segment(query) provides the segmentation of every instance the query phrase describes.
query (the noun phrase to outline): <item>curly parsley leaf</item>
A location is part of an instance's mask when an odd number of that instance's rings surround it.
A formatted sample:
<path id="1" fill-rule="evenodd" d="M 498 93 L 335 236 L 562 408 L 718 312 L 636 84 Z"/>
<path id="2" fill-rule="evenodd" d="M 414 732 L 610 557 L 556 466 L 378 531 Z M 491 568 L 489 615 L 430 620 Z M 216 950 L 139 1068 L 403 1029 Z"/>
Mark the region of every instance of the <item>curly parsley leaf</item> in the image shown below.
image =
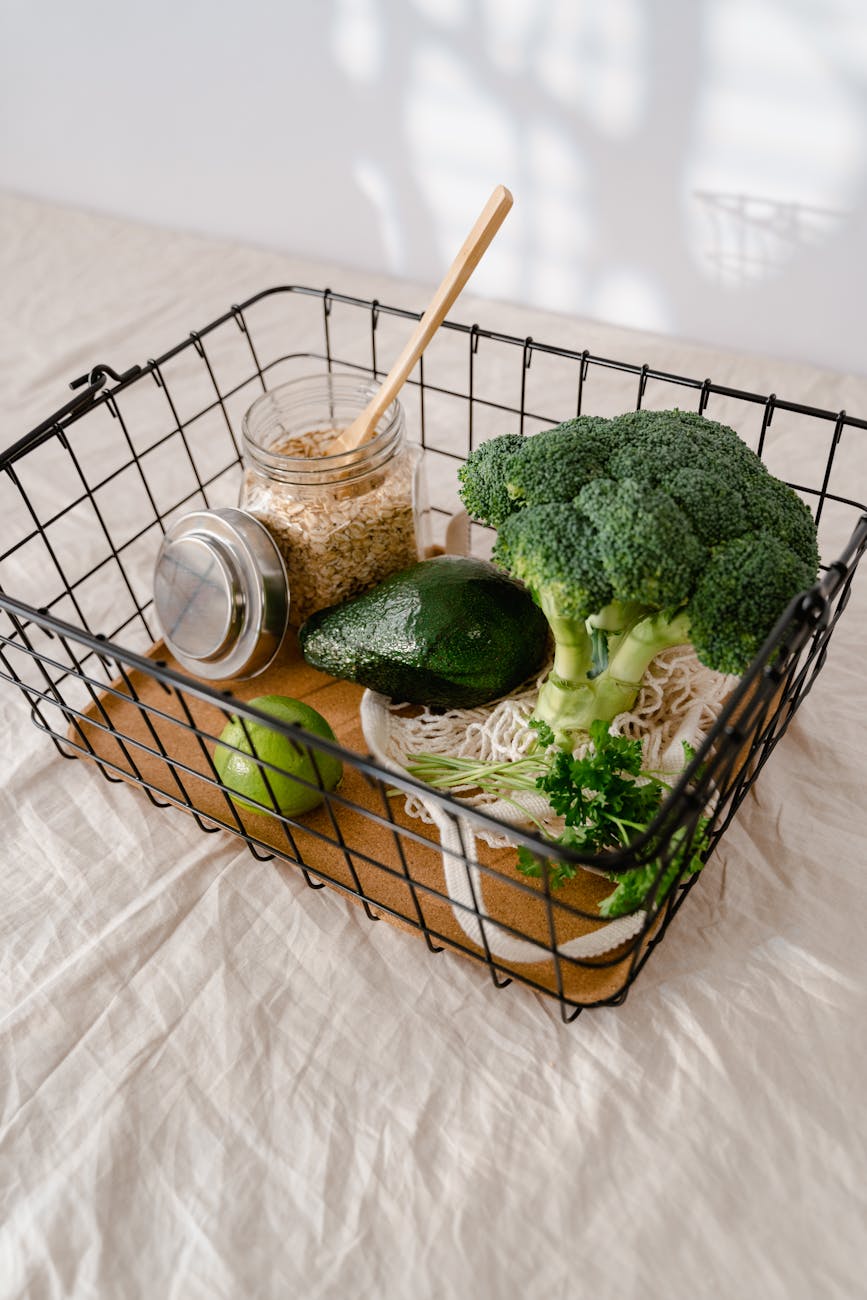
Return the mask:
<path id="1" fill-rule="evenodd" d="M 670 787 L 656 775 L 642 772 L 642 741 L 611 734 L 605 722 L 597 721 L 591 726 L 591 744 L 584 755 L 577 759 L 561 748 L 551 756 L 548 770 L 537 778 L 536 787 L 546 795 L 553 810 L 564 817 L 565 828 L 555 841 L 582 852 L 599 852 L 626 847 L 649 827 L 655 818 Z M 700 819 L 691 838 L 685 827 L 677 827 L 666 845 L 660 844 L 656 855 L 642 865 L 620 873 L 608 873 L 618 887 L 600 904 L 600 914 L 609 919 L 638 909 L 651 895 L 660 903 L 682 873 L 689 874 L 700 869 L 707 844 L 705 819 Z M 576 875 L 574 866 L 549 860 L 547 875 L 554 890 Z M 541 874 L 538 856 L 527 850 L 519 850 L 517 866 L 524 874 L 538 878 Z M 686 762 L 695 757 L 691 746 L 684 745 Z"/>

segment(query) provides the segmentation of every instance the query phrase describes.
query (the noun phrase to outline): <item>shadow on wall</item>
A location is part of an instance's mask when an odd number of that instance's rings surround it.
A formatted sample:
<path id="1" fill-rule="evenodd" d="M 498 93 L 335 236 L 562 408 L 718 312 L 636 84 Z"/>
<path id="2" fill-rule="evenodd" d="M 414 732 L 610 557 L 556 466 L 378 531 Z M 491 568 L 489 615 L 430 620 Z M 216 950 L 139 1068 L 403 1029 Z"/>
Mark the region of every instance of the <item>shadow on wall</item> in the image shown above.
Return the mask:
<path id="1" fill-rule="evenodd" d="M 861 316 L 867 270 L 867 31 L 863 0 L 516 0 L 326 0 L 319 4 L 275 4 L 273 0 L 151 0 L 146 24 L 120 15 L 104 0 L 79 0 L 75 6 L 53 4 L 50 41 L 38 6 L 19 6 L 0 21 L 0 185 L 155 222 L 255 242 L 375 272 L 435 283 L 495 183 L 506 182 L 516 195 L 515 209 L 473 279 L 474 292 L 592 318 L 866 372 Z M 68 139 L 98 142 L 89 152 L 68 148 Z M 34 67 L 46 93 L 31 93 Z"/>
<path id="2" fill-rule="evenodd" d="M 458 244 L 490 184 L 503 178 L 516 194 L 516 208 L 473 283 L 480 292 L 608 321 L 865 372 L 867 361 L 859 342 L 867 247 L 865 228 L 867 52 L 861 2 L 752 0 L 611 0 L 607 3 L 535 6 L 512 0 L 421 0 L 398 7 L 369 0 L 333 0 L 329 40 L 353 120 L 350 167 L 356 188 L 378 215 L 379 250 L 364 250 L 365 264 L 433 280 Z"/>
<path id="3" fill-rule="evenodd" d="M 846 213 L 800 203 L 779 201 L 746 194 L 705 193 L 697 190 L 694 196 L 697 204 L 705 210 L 709 235 L 705 256 L 708 264 L 716 270 L 718 284 L 735 288 L 784 272 L 802 250 L 810 250 L 833 240 Z"/>

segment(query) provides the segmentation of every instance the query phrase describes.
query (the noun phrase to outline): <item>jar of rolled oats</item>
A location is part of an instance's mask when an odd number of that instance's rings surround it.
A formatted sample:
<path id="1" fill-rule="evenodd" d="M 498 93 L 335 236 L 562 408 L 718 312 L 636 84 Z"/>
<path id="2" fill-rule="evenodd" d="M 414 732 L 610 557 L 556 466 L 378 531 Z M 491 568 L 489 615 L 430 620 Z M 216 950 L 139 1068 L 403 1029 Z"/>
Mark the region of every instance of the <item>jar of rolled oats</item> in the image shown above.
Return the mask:
<path id="1" fill-rule="evenodd" d="M 243 420 L 245 467 L 239 506 L 265 524 L 283 556 L 288 576 L 291 624 L 297 627 L 314 611 L 340 602 L 377 584 L 385 577 L 416 562 L 421 552 L 421 448 L 406 442 L 404 412 L 397 400 L 382 415 L 372 438 L 353 451 L 330 455 L 329 447 L 339 432 L 364 410 L 377 387 L 372 381 L 350 374 L 334 373 L 296 378 L 264 394 L 250 407 Z"/>

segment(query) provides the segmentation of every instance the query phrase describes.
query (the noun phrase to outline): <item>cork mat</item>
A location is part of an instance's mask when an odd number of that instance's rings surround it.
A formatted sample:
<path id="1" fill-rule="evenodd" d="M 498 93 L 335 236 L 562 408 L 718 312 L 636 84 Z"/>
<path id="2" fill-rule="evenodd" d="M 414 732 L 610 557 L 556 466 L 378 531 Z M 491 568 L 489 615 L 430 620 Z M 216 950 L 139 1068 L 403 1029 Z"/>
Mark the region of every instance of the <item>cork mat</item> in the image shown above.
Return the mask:
<path id="1" fill-rule="evenodd" d="M 236 810 L 215 782 L 209 759 L 226 718 L 214 704 L 168 691 L 147 673 L 135 671 L 96 699 L 69 737 L 80 750 L 84 739 L 93 759 L 111 764 L 111 774 L 145 782 L 201 817 L 204 823 L 243 828 L 265 847 L 304 869 L 310 882 L 331 885 L 360 902 L 363 896 L 374 914 L 423 938 L 423 925 L 431 932 L 433 944 L 485 957 L 485 949 L 470 940 L 447 890 L 437 829 L 404 814 L 402 797 L 385 798 L 384 787 L 347 764 L 335 798 L 284 827 L 276 817 Z M 493 960 L 499 977 L 515 976 L 577 1005 L 588 1005 L 613 998 L 626 986 L 638 939 L 595 959 L 552 958 L 552 931 L 558 946 L 606 925 L 565 912 L 560 903 L 593 913 L 612 888 L 611 881 L 583 871 L 556 893 L 550 909 L 539 884 L 516 872 L 514 851 L 477 845 L 478 864 L 496 869 L 495 877 L 481 871 L 479 911 L 496 932 L 538 941 L 546 950 L 537 962 Z M 293 633 L 289 633 L 276 663 L 253 680 L 219 683 L 240 699 L 278 693 L 304 700 L 327 718 L 341 744 L 358 755 L 367 755 L 359 718 L 361 687 L 332 679 L 305 663 Z M 181 671 L 161 642 L 150 650 L 149 657 Z M 660 915 L 643 945 L 661 925 Z M 198 738 L 190 722 L 207 735 Z"/>

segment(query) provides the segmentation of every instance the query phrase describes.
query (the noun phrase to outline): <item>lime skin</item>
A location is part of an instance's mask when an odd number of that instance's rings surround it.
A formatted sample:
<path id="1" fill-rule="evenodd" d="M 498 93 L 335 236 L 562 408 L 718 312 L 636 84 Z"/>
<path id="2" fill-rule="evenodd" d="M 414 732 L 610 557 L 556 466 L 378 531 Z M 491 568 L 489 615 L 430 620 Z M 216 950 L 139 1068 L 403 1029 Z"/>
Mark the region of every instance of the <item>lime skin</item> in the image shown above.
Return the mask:
<path id="1" fill-rule="evenodd" d="M 290 817 L 311 810 L 322 804 L 324 796 L 318 785 L 331 792 L 342 777 L 343 765 L 336 757 L 304 746 L 302 737 L 296 742 L 263 723 L 232 718 L 223 730 L 214 753 L 214 763 L 220 780 L 232 794 L 233 802 L 245 811 L 263 813 L 251 800 L 271 809 L 275 802 L 280 813 Z M 270 714 L 283 723 L 296 724 L 304 731 L 334 741 L 336 737 L 326 719 L 309 705 L 287 696 L 269 695 L 249 700 L 250 705 Z M 265 763 L 272 764 L 281 771 L 260 767 L 253 754 Z"/>

